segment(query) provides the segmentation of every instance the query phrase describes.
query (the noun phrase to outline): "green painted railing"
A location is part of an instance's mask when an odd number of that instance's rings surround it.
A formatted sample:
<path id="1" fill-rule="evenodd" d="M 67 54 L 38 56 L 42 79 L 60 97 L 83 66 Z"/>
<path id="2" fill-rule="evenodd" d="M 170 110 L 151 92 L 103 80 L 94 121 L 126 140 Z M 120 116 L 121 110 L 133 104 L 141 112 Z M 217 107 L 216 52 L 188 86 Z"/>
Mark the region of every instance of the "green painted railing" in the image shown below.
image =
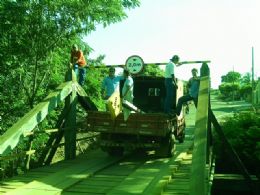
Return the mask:
<path id="1" fill-rule="evenodd" d="M 76 152 L 76 115 L 77 93 L 81 98 L 87 96 L 83 88 L 78 84 L 76 80 L 76 76 L 73 70 L 69 69 L 66 75 L 66 81 L 56 88 L 56 90 L 48 95 L 43 101 L 38 104 L 31 110 L 26 114 L 2 135 L 0 137 L 0 159 L 2 163 L 5 160 L 10 160 L 22 157 L 27 156 L 26 168 L 29 168 L 30 156 L 36 151 L 32 149 L 33 134 L 35 138 L 39 133 L 52 133 L 55 135 L 50 135 L 49 139 L 42 157 L 40 157 L 40 164 L 47 164 L 44 162 L 50 163 L 63 136 L 64 136 L 65 140 L 65 159 L 71 159 L 75 158 Z M 62 101 L 65 101 L 65 106 L 59 118 L 55 129 L 47 130 L 40 132 L 36 130 L 37 125 L 45 119 L 47 115 L 57 107 Z M 25 136 L 30 136 L 27 151 L 20 151 L 16 154 L 12 153 L 20 141 L 24 139 Z"/>
<path id="2" fill-rule="evenodd" d="M 194 141 L 194 145 L 192 159 L 192 165 L 190 183 L 190 194 L 195 195 L 205 195 L 211 193 L 212 178 L 212 174 L 214 174 L 214 167 L 211 167 L 214 163 L 212 152 L 212 140 L 211 125 L 213 125 L 215 131 L 218 135 L 223 144 L 230 155 L 230 157 L 233 161 L 235 166 L 239 169 L 243 176 L 246 183 L 252 190 L 253 194 L 259 194 L 247 170 L 240 159 L 236 152 L 231 145 L 225 135 L 211 108 L 210 101 L 210 72 L 208 67 L 206 63 L 204 63 L 201 68 L 201 75 L 199 95 L 196 117 L 195 128 Z"/>
<path id="3" fill-rule="evenodd" d="M 200 87 L 196 117 L 195 128 L 194 141 L 194 145 L 192 157 L 192 167 L 191 171 L 190 190 L 190 194 L 197 195 L 203 195 L 208 194 L 209 178 L 208 170 L 209 164 L 209 155 L 208 151 L 211 151 L 207 148 L 209 147 L 208 142 L 208 125 L 209 95 L 209 78 L 209 76 L 201 77 L 200 83 Z"/>
<path id="4" fill-rule="evenodd" d="M 57 107 L 57 105 L 61 102 L 69 95 L 70 95 L 73 90 L 73 85 L 75 85 L 76 84 L 71 81 L 70 81 L 60 85 L 56 90 L 56 91 L 48 95 L 42 102 L 37 105 L 28 113 L 17 122 L 3 134 L 0 138 L 0 154 L 4 154 L 11 150 L 13 150 L 16 146 L 24 134 L 28 134 L 28 132 L 30 132 L 42 121 L 43 121 L 48 114 Z"/>

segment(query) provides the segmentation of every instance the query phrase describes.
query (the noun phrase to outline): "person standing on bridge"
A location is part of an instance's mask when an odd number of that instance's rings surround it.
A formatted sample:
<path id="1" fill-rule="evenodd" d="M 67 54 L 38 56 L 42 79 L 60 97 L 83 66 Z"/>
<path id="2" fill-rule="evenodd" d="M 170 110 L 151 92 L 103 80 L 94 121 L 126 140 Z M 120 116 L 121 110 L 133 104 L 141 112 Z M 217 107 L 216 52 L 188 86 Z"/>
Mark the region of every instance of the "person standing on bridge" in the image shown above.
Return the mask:
<path id="1" fill-rule="evenodd" d="M 164 111 L 165 113 L 170 114 L 172 111 L 173 106 L 174 96 L 176 96 L 176 90 L 177 86 L 176 79 L 174 73 L 175 66 L 179 66 L 177 65 L 179 62 L 179 57 L 178 55 L 174 55 L 170 60 L 170 62 L 166 65 L 165 72 L 165 83 L 166 95 L 164 105 Z"/>
<path id="2" fill-rule="evenodd" d="M 85 80 L 86 72 L 86 66 L 87 64 L 84 56 L 82 51 L 80 50 L 76 44 L 73 44 L 71 52 L 71 57 L 70 62 L 72 67 L 76 74 L 79 77 L 79 81 L 78 81 L 81 86 L 83 86 Z"/>
<path id="3" fill-rule="evenodd" d="M 119 86 L 120 80 L 123 80 L 123 77 L 121 76 L 115 76 L 115 69 L 114 67 L 110 67 L 109 70 L 109 75 L 106 77 L 104 79 L 102 83 L 102 88 L 101 93 L 104 100 L 110 99 L 108 98 L 116 91 L 120 92 L 119 91 Z"/>
<path id="4" fill-rule="evenodd" d="M 192 74 L 192 78 L 190 78 L 187 84 L 188 92 L 188 94 L 183 96 L 179 98 L 176 109 L 176 113 L 178 116 L 180 115 L 183 104 L 191 100 L 193 100 L 195 107 L 197 107 L 198 99 L 199 88 L 200 82 L 200 78 L 196 75 L 198 74 L 198 70 L 195 68 L 194 68 L 191 70 Z"/>
<path id="5" fill-rule="evenodd" d="M 125 69 L 124 70 L 123 75 L 125 79 L 125 80 L 122 90 L 122 100 L 125 101 L 126 101 L 132 104 L 133 102 L 133 91 L 134 83 L 132 77 L 131 78 L 129 70 Z M 128 118 L 131 112 L 132 111 L 127 108 L 123 107 L 124 120 L 126 121 Z"/>

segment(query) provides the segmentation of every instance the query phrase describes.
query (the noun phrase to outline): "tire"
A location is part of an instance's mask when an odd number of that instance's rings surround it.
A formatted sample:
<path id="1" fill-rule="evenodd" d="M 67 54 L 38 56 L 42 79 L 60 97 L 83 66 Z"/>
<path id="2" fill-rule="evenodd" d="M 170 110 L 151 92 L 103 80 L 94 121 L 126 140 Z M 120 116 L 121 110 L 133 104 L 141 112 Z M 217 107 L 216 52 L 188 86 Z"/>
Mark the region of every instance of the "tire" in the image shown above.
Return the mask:
<path id="1" fill-rule="evenodd" d="M 168 134 L 167 136 L 163 137 L 161 141 L 160 146 L 156 151 L 156 156 L 161 157 L 172 157 L 174 155 L 175 147 L 175 136 L 172 134 Z"/>
<path id="2" fill-rule="evenodd" d="M 169 150 L 170 148 L 169 154 L 168 152 L 168 157 L 170 157 L 174 156 L 174 154 L 176 147 L 175 143 L 176 143 L 175 137 L 174 134 L 171 134 L 170 145 Z"/>
<path id="3" fill-rule="evenodd" d="M 106 148 L 106 150 L 110 156 L 123 156 L 124 150 L 124 148 L 122 147 L 110 147 Z"/>
<path id="4" fill-rule="evenodd" d="M 179 143 L 183 143 L 185 138 L 185 133 L 183 133 L 177 138 L 179 142 Z"/>
<path id="5" fill-rule="evenodd" d="M 185 138 L 185 131 L 186 125 L 185 122 L 182 128 L 182 132 L 181 133 L 177 138 L 178 139 L 179 143 L 183 143 Z"/>

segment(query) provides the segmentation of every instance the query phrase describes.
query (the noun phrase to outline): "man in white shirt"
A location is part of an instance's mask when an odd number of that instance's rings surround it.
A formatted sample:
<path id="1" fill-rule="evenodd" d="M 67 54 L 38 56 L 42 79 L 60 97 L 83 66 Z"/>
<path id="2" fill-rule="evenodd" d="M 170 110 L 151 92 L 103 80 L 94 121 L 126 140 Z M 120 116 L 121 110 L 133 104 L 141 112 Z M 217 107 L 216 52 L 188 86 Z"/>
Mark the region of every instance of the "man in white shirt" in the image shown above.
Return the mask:
<path id="1" fill-rule="evenodd" d="M 131 103 L 133 103 L 133 91 L 134 83 L 132 78 L 129 72 L 129 70 L 125 69 L 123 73 L 125 80 L 122 90 L 122 97 L 123 101 L 125 100 Z M 130 114 L 130 112 L 132 111 L 127 108 L 123 107 L 124 120 L 126 121 L 128 118 Z"/>
<path id="2" fill-rule="evenodd" d="M 166 95 L 164 105 L 164 112 L 168 114 L 170 114 L 172 110 L 173 107 L 174 95 L 176 95 L 176 87 L 177 89 L 176 79 L 174 73 L 174 71 L 175 65 L 176 67 L 179 62 L 179 56 L 175 55 L 170 59 L 170 62 L 166 65 L 165 72 L 165 83 Z"/>

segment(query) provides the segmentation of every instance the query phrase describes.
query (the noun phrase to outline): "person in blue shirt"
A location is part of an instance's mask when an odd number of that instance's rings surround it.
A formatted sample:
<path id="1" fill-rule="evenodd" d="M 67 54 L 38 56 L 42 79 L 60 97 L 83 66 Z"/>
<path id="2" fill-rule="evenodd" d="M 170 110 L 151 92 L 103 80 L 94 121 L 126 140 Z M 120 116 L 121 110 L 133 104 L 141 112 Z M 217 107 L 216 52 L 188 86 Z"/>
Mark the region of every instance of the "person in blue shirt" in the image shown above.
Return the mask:
<path id="1" fill-rule="evenodd" d="M 199 88 L 200 82 L 200 78 L 196 75 L 198 74 L 198 70 L 195 68 L 193 68 L 191 72 L 192 72 L 192 78 L 190 78 L 187 84 L 187 87 L 189 91 L 188 94 L 183 96 L 179 98 L 176 109 L 176 113 L 178 116 L 180 115 L 183 104 L 189 101 L 193 100 L 194 103 L 197 108 L 198 98 Z"/>
<path id="2" fill-rule="evenodd" d="M 115 69 L 114 67 L 110 67 L 109 70 L 109 75 L 106 77 L 104 79 L 102 83 L 102 91 L 101 91 L 103 99 L 105 100 L 109 99 L 110 96 L 116 91 L 120 92 L 119 91 L 119 84 L 121 79 L 122 81 L 123 77 L 121 76 L 115 76 Z"/>

